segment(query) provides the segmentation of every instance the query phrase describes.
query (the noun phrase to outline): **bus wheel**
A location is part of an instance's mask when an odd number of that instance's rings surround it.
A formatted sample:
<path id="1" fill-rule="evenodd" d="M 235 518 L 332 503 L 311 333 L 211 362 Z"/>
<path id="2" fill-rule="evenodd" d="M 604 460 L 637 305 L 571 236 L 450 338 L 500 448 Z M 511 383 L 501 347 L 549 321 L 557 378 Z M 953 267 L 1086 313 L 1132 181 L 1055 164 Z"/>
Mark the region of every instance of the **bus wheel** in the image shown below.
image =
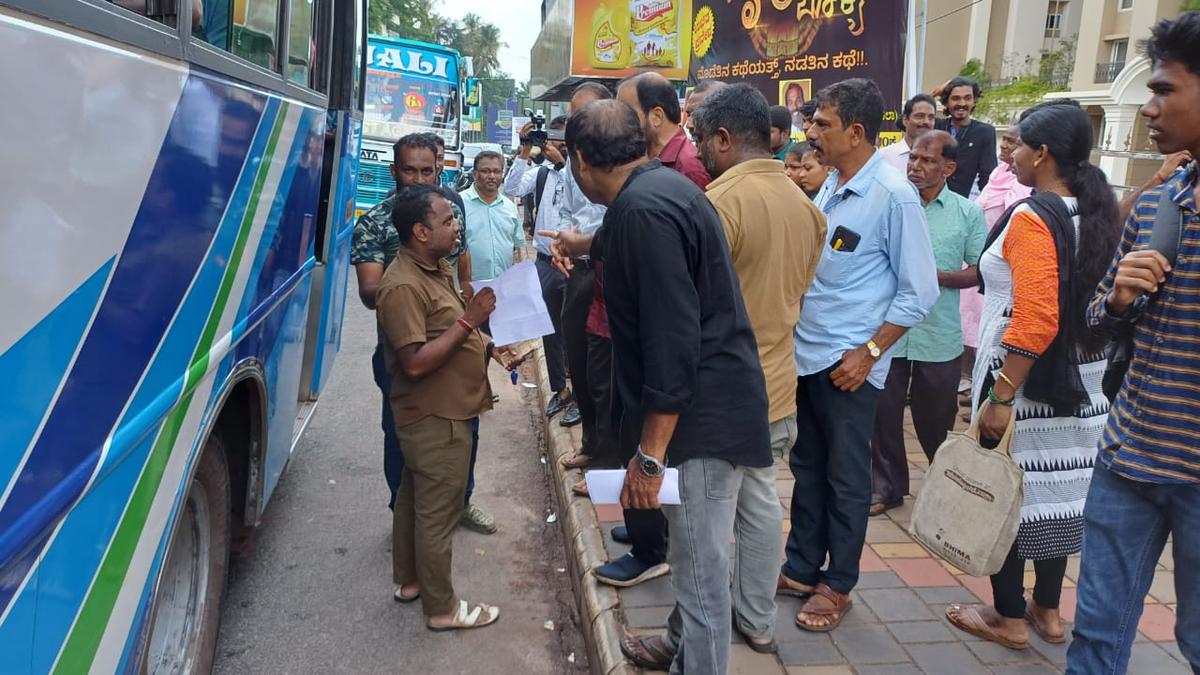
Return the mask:
<path id="1" fill-rule="evenodd" d="M 221 603 L 226 581 L 230 544 L 231 490 L 224 443 L 215 430 L 208 438 L 172 533 L 153 606 L 154 612 L 143 672 L 158 674 L 208 673 L 212 668 L 219 628 Z"/>

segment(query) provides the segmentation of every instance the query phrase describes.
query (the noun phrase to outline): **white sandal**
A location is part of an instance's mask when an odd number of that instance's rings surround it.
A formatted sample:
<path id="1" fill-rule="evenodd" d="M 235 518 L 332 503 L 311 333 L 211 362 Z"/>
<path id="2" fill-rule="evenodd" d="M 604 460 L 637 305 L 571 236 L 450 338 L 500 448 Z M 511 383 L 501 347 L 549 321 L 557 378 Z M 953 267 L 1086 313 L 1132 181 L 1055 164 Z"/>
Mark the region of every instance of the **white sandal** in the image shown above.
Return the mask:
<path id="1" fill-rule="evenodd" d="M 498 607 L 492 606 L 482 603 L 476 604 L 473 609 L 468 610 L 468 602 L 460 599 L 458 610 L 451 624 L 444 626 L 437 626 L 427 623 L 427 627 L 433 632 L 443 632 L 464 629 L 479 628 L 492 624 L 498 619 L 500 611 Z"/>

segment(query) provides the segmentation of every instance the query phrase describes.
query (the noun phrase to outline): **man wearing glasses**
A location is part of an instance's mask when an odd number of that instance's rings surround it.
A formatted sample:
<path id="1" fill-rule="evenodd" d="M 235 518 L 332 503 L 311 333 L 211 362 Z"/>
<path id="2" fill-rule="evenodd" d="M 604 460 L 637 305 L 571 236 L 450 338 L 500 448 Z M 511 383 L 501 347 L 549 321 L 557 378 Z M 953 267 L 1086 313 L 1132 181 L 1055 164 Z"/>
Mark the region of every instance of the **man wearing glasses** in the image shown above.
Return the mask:
<path id="1" fill-rule="evenodd" d="M 513 264 L 514 253 L 525 244 L 522 223 L 515 204 L 500 194 L 499 190 L 503 179 L 504 160 L 500 154 L 493 151 L 483 151 L 475 159 L 472 187 L 460 193 L 464 201 L 468 247 L 472 262 L 472 281 L 488 280 L 498 276 Z"/>

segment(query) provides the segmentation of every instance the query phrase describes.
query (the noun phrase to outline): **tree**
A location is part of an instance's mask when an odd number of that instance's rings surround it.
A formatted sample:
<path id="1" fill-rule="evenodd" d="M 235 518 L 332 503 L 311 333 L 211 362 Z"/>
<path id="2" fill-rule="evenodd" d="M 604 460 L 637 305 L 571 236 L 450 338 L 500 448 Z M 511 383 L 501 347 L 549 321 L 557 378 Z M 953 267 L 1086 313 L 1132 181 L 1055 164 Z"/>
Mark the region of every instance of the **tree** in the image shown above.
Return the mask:
<path id="1" fill-rule="evenodd" d="M 445 20 L 433 11 L 434 4 L 426 0 L 371 0 L 368 18 L 368 25 L 370 33 L 430 42 L 437 40 L 439 27 Z"/>

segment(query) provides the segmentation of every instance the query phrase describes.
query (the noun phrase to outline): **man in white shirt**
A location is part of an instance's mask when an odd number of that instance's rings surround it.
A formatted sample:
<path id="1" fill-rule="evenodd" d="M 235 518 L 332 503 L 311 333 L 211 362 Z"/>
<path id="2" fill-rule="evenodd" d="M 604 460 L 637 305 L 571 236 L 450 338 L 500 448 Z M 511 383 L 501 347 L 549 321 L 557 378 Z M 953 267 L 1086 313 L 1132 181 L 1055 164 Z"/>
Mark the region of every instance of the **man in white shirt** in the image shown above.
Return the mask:
<path id="1" fill-rule="evenodd" d="M 560 116 L 550 121 L 547 127 L 552 138 L 540 147 L 544 161 L 538 166 L 530 160 L 533 144 L 529 135 L 534 128 L 531 122 L 520 130 L 521 143 L 518 155 L 514 160 L 502 189 L 505 194 L 517 201 L 526 196 L 533 195 L 536 212 L 534 242 L 537 253 L 536 265 L 543 294 L 554 328 L 554 333 L 543 337 L 550 387 L 558 394 L 549 401 L 546 411 L 547 418 L 565 410 L 564 420 L 578 420 L 579 413 L 566 382 L 565 354 L 560 330 L 561 316 L 567 279 L 552 266 L 548 239 L 535 233 L 542 231 L 557 231 L 560 216 L 559 209 L 562 199 L 565 143 L 562 139 L 562 132 L 566 124 L 566 116 Z"/>
<path id="2" fill-rule="evenodd" d="M 896 168 L 903 174 L 907 176 L 907 166 L 911 149 L 919 137 L 934 127 L 936 111 L 936 103 L 932 96 L 920 92 L 905 103 L 900 124 L 905 133 L 901 140 L 880 149 L 883 159 Z"/>

